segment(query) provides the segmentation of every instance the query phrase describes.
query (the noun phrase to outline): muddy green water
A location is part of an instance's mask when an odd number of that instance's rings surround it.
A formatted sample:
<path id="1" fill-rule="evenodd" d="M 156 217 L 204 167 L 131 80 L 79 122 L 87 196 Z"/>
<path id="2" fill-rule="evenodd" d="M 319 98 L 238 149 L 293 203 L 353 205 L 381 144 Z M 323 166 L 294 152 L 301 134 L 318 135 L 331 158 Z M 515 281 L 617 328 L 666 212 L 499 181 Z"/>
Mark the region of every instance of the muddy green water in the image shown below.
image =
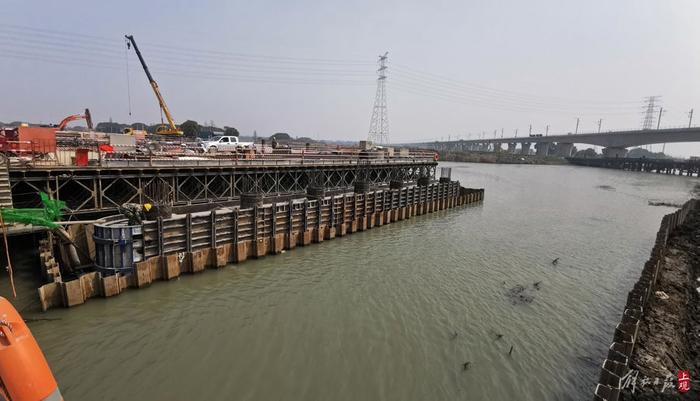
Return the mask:
<path id="1" fill-rule="evenodd" d="M 66 400 L 190 400 L 219 399 L 252 400 L 588 400 L 627 294 L 649 254 L 661 217 L 674 209 L 648 206 L 649 199 L 681 203 L 688 198 L 696 180 L 686 178 L 567 166 L 523 166 L 441 163 L 453 167 L 453 177 L 466 186 L 486 188 L 484 204 L 440 212 L 239 265 L 129 291 L 111 300 L 96 299 L 71 310 L 54 310 L 41 316 L 60 320 L 33 322 L 31 327 L 53 369 Z M 37 316 L 30 262 L 20 260 L 20 303 L 26 315 Z M 506 290 L 517 284 L 523 284 L 535 298 L 529 305 L 512 304 Z M 531 287 L 535 281 L 542 281 L 539 292 Z M 465 361 L 470 361 L 470 370 L 461 370 Z M 557 267 L 550 263 L 555 257 L 561 258 Z M 4 275 L 2 293 L 7 294 Z"/>

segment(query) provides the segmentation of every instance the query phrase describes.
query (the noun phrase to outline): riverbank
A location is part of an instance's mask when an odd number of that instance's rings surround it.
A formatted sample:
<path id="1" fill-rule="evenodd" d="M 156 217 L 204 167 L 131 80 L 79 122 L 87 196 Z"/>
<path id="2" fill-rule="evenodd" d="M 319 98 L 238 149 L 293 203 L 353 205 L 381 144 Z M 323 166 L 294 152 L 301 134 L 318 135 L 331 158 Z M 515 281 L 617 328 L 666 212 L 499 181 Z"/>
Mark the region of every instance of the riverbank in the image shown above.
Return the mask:
<path id="1" fill-rule="evenodd" d="M 700 390 L 697 380 L 700 370 L 700 347 L 697 342 L 700 337 L 700 259 L 700 201 L 692 198 L 674 212 L 663 217 L 650 258 L 645 264 L 640 277 L 628 294 L 622 318 L 615 328 L 613 339 L 602 367 L 595 391 L 594 400 L 616 401 L 621 400 L 632 401 L 663 400 L 676 399 L 680 396 L 696 399 L 700 399 Z"/>
<path id="2" fill-rule="evenodd" d="M 666 255 L 662 260 L 653 293 L 650 297 L 644 316 L 640 323 L 636 345 L 630 363 L 630 368 L 637 379 L 636 392 L 631 385 L 624 388 L 621 399 L 634 401 L 643 400 L 663 400 L 678 396 L 678 375 L 681 370 L 690 371 L 691 390 L 683 395 L 689 399 L 700 399 L 700 389 L 697 380 L 700 375 L 700 210 L 695 209 L 690 211 L 685 223 L 677 228 L 670 238 Z M 653 380 L 658 377 L 661 382 L 670 377 L 673 381 L 671 387 L 664 390 L 663 385 L 654 387 Z M 652 378 L 652 386 L 639 386 L 644 377 Z"/>
<path id="3" fill-rule="evenodd" d="M 442 151 L 439 156 L 441 161 L 466 162 L 500 164 L 527 164 L 550 165 L 557 165 L 568 164 L 565 159 L 558 157 L 515 154 L 507 152 L 470 152 L 448 151 Z"/>

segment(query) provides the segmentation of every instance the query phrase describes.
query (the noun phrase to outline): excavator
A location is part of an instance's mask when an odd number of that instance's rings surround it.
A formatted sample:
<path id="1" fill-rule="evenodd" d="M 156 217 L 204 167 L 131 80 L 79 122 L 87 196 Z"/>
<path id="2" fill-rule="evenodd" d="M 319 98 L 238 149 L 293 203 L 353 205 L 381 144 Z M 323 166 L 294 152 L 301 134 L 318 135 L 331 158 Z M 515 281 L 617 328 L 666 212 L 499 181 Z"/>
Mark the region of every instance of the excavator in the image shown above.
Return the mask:
<path id="1" fill-rule="evenodd" d="M 62 131 L 66 127 L 69 122 L 77 120 L 85 120 L 88 128 L 91 132 L 94 130 L 91 115 L 89 109 L 86 108 L 84 114 L 77 114 L 68 116 L 63 119 L 58 125 L 56 131 Z"/>
<path id="2" fill-rule="evenodd" d="M 22 124 L 17 127 L 0 129 L 0 153 L 19 154 L 25 154 L 29 153 L 41 155 L 56 152 L 56 132 L 64 130 L 70 121 L 81 120 L 85 120 L 90 131 L 94 130 L 90 110 L 86 108 L 84 114 L 76 114 L 65 117 L 58 125 L 42 126 L 30 126 L 27 124 Z"/>
<path id="3" fill-rule="evenodd" d="M 177 127 L 161 93 L 160 93 L 158 85 L 152 76 L 141 53 L 138 48 L 133 36 L 134 35 L 125 35 L 125 37 L 128 41 L 126 46 L 133 48 L 145 72 L 151 86 L 158 100 L 160 107 L 168 122 L 168 125 L 163 124 L 157 128 L 156 133 L 158 135 L 183 135 L 183 131 Z M 124 133 L 129 133 L 127 128 Z"/>

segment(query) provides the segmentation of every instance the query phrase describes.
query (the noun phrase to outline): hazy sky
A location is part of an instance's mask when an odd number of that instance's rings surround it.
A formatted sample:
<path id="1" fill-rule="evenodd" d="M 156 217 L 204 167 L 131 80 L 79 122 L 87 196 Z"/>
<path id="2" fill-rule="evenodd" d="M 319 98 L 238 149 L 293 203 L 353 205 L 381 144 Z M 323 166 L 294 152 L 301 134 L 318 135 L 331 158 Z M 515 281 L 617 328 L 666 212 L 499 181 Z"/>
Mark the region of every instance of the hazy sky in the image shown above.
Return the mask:
<path id="1" fill-rule="evenodd" d="M 158 105 L 133 52 L 128 53 L 128 83 L 123 34 L 133 33 L 178 123 L 188 119 L 237 127 L 244 135 L 255 130 L 262 136 L 281 131 L 294 135 L 353 140 L 366 138 L 375 93 L 376 57 L 389 50 L 388 103 L 391 141 L 411 141 L 483 134 L 526 132 L 530 123 L 539 134 L 549 125 L 551 134 L 574 131 L 577 116 L 581 118 L 581 131 L 594 131 L 601 117 L 603 130 L 641 127 L 643 97 L 660 94 L 665 111 L 661 126 L 688 125 L 688 110 L 695 108 L 700 123 L 700 0 L 476 1 L 222 1 L 0 1 L 3 20 L 0 30 L 0 121 L 21 120 L 53 122 L 89 107 L 96 121 L 153 122 L 160 120 Z M 700 145 L 667 145 L 666 152 L 677 155 L 700 154 Z M 129 117 L 128 87 L 132 113 Z"/>

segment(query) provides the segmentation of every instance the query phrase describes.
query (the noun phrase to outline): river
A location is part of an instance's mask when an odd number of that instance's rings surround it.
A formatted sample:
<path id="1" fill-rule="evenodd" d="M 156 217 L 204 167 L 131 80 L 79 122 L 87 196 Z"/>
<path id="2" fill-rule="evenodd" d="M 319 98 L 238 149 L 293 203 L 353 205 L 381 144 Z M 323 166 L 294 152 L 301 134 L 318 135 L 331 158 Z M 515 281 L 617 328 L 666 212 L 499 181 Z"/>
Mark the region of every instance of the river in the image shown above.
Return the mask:
<path id="1" fill-rule="evenodd" d="M 42 315 L 36 312 L 36 283 L 28 279 L 30 265 L 18 267 L 25 314 L 53 319 L 29 324 L 53 369 L 66 400 L 375 400 L 415 401 L 450 400 L 588 400 L 628 292 L 648 257 L 662 216 L 673 208 L 648 206 L 648 200 L 681 203 L 689 197 L 696 179 L 580 167 L 443 163 L 464 186 L 486 188 L 484 204 L 442 211 L 278 255 L 155 284 L 144 290 L 132 290 L 112 299 L 93 299 L 77 308 L 54 310 Z M 508 289 L 521 284 L 532 303 L 514 302 Z"/>

